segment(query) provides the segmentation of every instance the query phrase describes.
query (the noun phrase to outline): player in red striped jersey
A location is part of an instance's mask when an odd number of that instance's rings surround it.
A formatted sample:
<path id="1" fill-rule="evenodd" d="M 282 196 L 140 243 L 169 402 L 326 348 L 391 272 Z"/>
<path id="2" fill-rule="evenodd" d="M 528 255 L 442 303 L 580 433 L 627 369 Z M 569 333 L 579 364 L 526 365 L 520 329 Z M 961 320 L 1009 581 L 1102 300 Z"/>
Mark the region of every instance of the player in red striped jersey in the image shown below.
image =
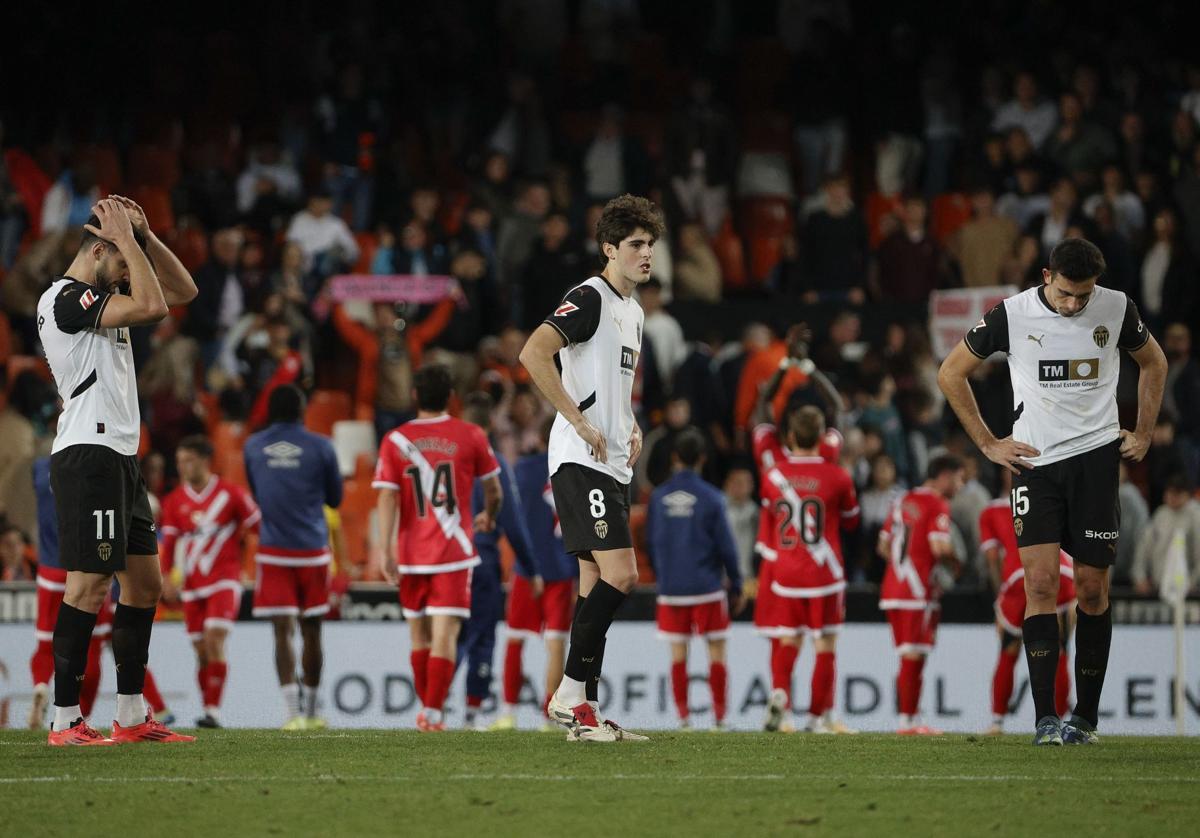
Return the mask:
<path id="1" fill-rule="evenodd" d="M 243 588 L 241 580 L 243 536 L 261 521 L 261 512 L 248 492 L 211 472 L 212 446 L 204 436 L 194 435 L 181 440 L 175 455 L 181 483 L 163 499 L 160 550 L 165 600 L 182 599 L 187 630 L 197 655 L 199 685 L 205 715 L 196 721 L 198 727 L 219 728 L 219 707 L 228 671 L 224 643 L 240 609 Z M 172 569 L 179 565 L 183 576 L 183 589 L 177 591 L 171 578 Z"/>

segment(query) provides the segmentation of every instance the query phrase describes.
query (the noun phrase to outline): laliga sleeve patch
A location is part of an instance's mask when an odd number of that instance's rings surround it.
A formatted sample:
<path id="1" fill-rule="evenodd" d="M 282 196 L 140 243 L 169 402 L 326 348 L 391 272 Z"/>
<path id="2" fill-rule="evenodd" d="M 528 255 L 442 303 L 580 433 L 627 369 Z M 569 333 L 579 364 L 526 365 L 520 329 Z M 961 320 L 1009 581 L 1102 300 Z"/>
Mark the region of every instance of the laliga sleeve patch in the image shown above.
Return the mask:
<path id="1" fill-rule="evenodd" d="M 559 317 L 564 317 L 580 309 L 574 303 L 567 301 L 563 301 L 560 305 L 554 312 L 554 316 Z"/>
<path id="2" fill-rule="evenodd" d="M 87 289 L 80 297 L 79 304 L 86 312 L 98 299 L 95 293 L 91 289 Z"/>

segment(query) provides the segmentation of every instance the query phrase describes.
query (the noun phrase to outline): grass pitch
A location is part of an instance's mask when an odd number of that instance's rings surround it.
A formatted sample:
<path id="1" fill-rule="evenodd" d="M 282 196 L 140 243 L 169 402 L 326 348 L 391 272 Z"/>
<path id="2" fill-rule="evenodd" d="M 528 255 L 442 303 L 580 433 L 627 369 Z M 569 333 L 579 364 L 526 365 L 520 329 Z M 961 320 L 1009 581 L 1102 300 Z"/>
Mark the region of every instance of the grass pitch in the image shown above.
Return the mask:
<path id="1" fill-rule="evenodd" d="M 912 738 L 876 735 L 837 737 L 659 732 L 650 743 L 568 744 L 560 733 L 422 734 L 406 731 L 334 731 L 289 734 L 259 730 L 202 731 L 195 745 L 145 745 L 79 749 L 46 748 L 44 733 L 0 731 L 0 832 L 6 835 L 157 836 L 326 835 L 614 836 L 661 835 L 977 835 L 1188 835 L 1200 820 L 1200 746 L 1194 740 L 1107 737 L 1100 746 L 1034 750 L 1025 736 Z"/>

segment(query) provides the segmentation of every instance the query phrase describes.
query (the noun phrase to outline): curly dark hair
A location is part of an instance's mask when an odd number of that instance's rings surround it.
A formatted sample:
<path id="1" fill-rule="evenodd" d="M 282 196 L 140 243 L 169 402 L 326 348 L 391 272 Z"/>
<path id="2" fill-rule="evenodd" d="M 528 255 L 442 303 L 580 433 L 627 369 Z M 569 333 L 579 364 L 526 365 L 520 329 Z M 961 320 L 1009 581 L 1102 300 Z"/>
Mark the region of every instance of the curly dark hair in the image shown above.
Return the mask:
<path id="1" fill-rule="evenodd" d="M 1106 271 L 1106 262 L 1099 248 L 1088 240 L 1079 238 L 1066 238 L 1055 246 L 1051 252 L 1049 262 L 1049 268 L 1052 273 L 1056 273 L 1068 280 L 1076 282 L 1098 277 Z"/>
<path id="2" fill-rule="evenodd" d="M 644 229 L 653 239 L 660 239 L 664 234 L 665 223 L 661 210 L 652 202 L 645 198 L 628 194 L 624 194 L 609 201 L 605 206 L 596 226 L 596 240 L 603 253 L 603 245 L 607 243 L 619 247 L 621 241 L 638 228 Z"/>

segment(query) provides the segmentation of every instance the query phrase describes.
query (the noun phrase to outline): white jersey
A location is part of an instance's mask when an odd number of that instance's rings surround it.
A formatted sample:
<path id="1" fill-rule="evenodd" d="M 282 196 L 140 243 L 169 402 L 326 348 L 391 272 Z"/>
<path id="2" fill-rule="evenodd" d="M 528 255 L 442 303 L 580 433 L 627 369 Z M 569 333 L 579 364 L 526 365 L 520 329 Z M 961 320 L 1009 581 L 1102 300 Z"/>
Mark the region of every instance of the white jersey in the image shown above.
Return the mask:
<path id="1" fill-rule="evenodd" d="M 640 305 L 630 297 L 623 297 L 605 278 L 596 276 L 590 278 L 567 293 L 558 307 L 545 321 L 559 331 L 568 343 L 557 355 L 564 387 L 589 421 L 605 434 L 607 463 L 601 463 L 593 458 L 589 447 L 561 414 L 555 418 L 548 446 L 549 472 L 552 476 L 563 463 L 576 463 L 609 475 L 621 483 L 629 484 L 633 476 L 629 461 L 629 443 L 634 426 L 631 398 L 636 368 L 640 354 L 644 316 Z"/>
<path id="2" fill-rule="evenodd" d="M 964 338 L 968 348 L 979 357 L 987 357 L 994 352 L 1007 352 L 1013 391 L 1014 419 L 1012 437 L 1041 451 L 1040 456 L 1026 458 L 1035 466 L 1046 465 L 1101 447 L 1119 437 L 1116 391 L 1119 376 L 1120 350 L 1136 351 L 1150 338 L 1133 302 L 1122 292 L 1097 286 L 1083 310 L 1071 317 L 1060 316 L 1046 300 L 1043 285 L 1010 297 L 993 308 Z"/>
<path id="3" fill-rule="evenodd" d="M 123 455 L 136 456 L 140 439 L 140 417 L 135 373 L 128 328 L 99 328 L 98 323 L 111 295 L 90 285 L 65 277 L 57 277 L 39 299 L 37 323 L 40 337 L 63 404 L 52 452 L 57 452 L 76 444 L 104 445 Z"/>

